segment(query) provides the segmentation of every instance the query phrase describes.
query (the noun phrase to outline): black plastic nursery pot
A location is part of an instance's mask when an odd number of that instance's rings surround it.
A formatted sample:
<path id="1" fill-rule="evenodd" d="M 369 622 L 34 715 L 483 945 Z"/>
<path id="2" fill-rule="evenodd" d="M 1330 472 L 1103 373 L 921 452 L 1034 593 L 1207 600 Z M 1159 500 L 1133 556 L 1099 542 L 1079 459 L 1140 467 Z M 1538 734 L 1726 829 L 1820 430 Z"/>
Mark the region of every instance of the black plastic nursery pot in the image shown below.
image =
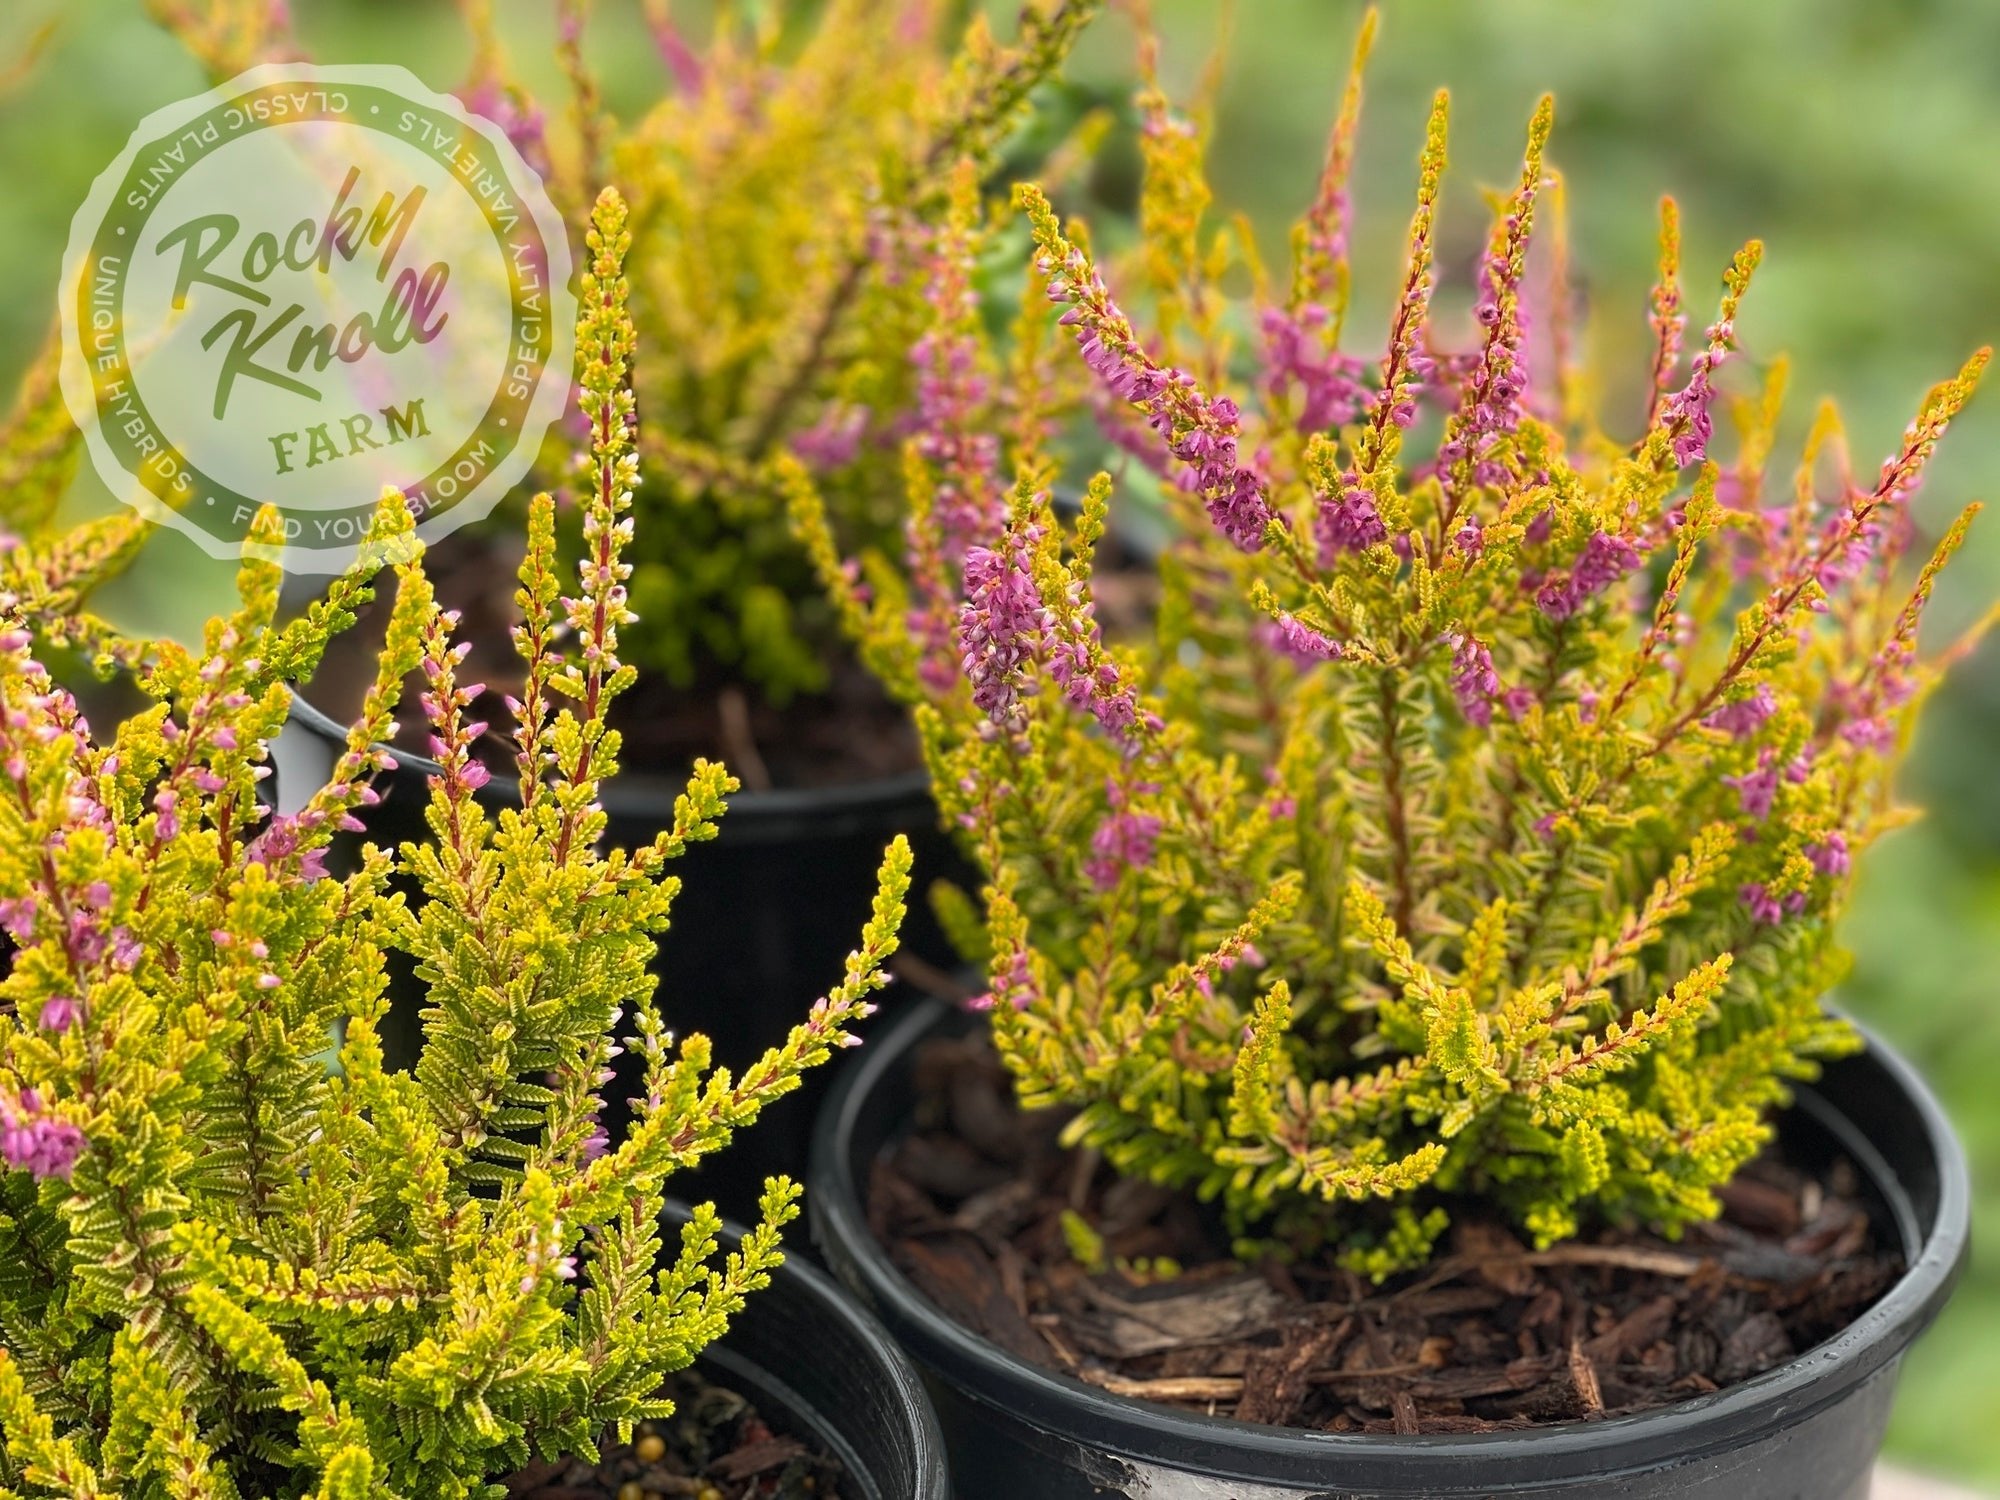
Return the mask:
<path id="1" fill-rule="evenodd" d="M 1902 1356 L 1943 1307 L 1968 1253 L 1970 1184 L 1964 1157 L 1936 1101 L 1907 1064 L 1873 1038 L 1866 1053 L 1831 1064 L 1780 1121 L 1788 1152 L 1808 1162 L 1842 1156 L 1853 1162 L 1900 1244 L 1908 1270 L 1887 1293 L 1844 1331 L 1779 1368 L 1709 1396 L 1639 1414 L 1502 1433 L 1403 1437 L 1278 1430 L 1122 1398 L 1018 1359 L 949 1319 L 905 1278 L 870 1231 L 863 1193 L 870 1166 L 913 1109 L 913 1055 L 920 1042 L 976 1023 L 939 1000 L 908 1010 L 841 1070 L 815 1133 L 807 1199 L 814 1238 L 826 1263 L 870 1305 L 922 1370 L 940 1414 L 960 1500 L 1074 1500 L 1115 1495 L 1147 1500 L 1387 1500 L 1559 1497 L 1601 1500 L 1866 1500 Z"/>
<path id="2" fill-rule="evenodd" d="M 740 792 L 732 796 L 717 839 L 693 846 L 674 868 L 683 881 L 656 964 L 662 1013 L 676 1032 L 701 1031 L 714 1041 L 716 1061 L 738 1070 L 784 1037 L 817 997 L 835 984 L 869 914 L 883 850 L 898 832 L 910 839 L 915 863 L 901 950 L 937 965 L 957 962 L 922 895 L 941 876 L 978 888 L 940 822 L 925 773 L 911 773 L 835 787 Z M 812 1121 L 830 1082 L 824 1067 L 808 1075 L 802 1088 L 776 1102 L 725 1151 L 682 1181 L 690 1198 L 713 1198 L 731 1216 L 751 1215 L 767 1175 L 803 1176 Z M 672 825 L 674 802 L 686 779 L 626 771 L 603 788 L 611 846 L 635 848 Z M 426 778 L 438 769 L 423 757 L 392 749 L 398 765 L 375 782 L 384 802 L 367 813 L 367 838 L 385 847 L 425 834 Z M 407 985 L 392 986 L 391 1062 L 408 1062 L 416 1044 L 416 1002 Z M 345 728 L 301 698 L 294 698 L 291 718 L 329 752 L 345 742 Z M 630 1058 L 607 1093 L 613 1125 L 638 1081 Z M 511 780 L 497 776 L 479 795 L 493 809 L 518 801 Z"/>
<path id="3" fill-rule="evenodd" d="M 830 1454 L 844 1469 L 839 1491 L 845 1500 L 951 1500 L 941 1429 L 916 1370 L 882 1328 L 823 1272 L 792 1257 L 775 1273 L 768 1288 L 749 1297 L 725 1337 L 704 1351 L 697 1364 L 703 1375 L 744 1395 L 770 1425 Z M 670 1209 L 668 1217 L 673 1231 L 686 1216 Z M 741 1233 L 732 1227 L 723 1238 L 732 1249 Z"/>

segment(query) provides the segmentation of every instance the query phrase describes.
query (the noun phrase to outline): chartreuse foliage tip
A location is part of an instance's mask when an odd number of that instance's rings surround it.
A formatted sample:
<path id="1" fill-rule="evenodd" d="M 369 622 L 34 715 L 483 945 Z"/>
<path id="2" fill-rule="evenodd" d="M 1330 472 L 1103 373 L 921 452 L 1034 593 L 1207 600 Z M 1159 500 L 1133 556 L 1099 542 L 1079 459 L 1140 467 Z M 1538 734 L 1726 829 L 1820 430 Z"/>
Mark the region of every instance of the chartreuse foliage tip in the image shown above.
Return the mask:
<path id="1" fill-rule="evenodd" d="M 974 378 L 934 405 L 910 461 L 935 503 L 917 508 L 905 567 L 871 566 L 872 594 L 854 589 L 808 496 L 795 509 L 867 660 L 919 705 L 939 798 L 991 879 L 984 931 L 960 897 L 940 908 L 990 971 L 992 1032 L 1027 1104 L 1074 1109 L 1068 1136 L 1122 1172 L 1218 1197 L 1239 1234 L 1307 1253 L 1323 1246 L 1376 1276 L 1424 1258 L 1455 1212 L 1502 1213 L 1544 1246 L 1606 1220 L 1675 1228 L 1718 1212 L 1714 1190 L 1771 1138 L 1770 1112 L 1857 1036 L 1821 1005 L 1847 963 L 1834 935 L 1857 853 L 1901 817 L 1889 788 L 1915 707 L 1940 670 L 1916 656 L 1918 616 L 1973 515 L 1968 507 L 1914 569 L 1911 500 L 1934 448 L 1980 378 L 1985 351 L 1931 393 L 1879 474 L 1856 475 L 1829 409 L 1788 476 L 1771 459 L 1785 366 L 1738 360 L 1737 311 L 1761 254 L 1753 242 L 1723 272 L 1718 314 L 1685 358 L 1676 216 L 1667 204 L 1646 403 L 1623 420 L 1585 411 L 1559 198 L 1545 155 L 1554 107 L 1536 108 L 1519 179 L 1496 202 L 1465 333 L 1433 316 L 1434 254 L 1449 110 L 1437 97 L 1385 346 L 1365 357 L 1346 348 L 1350 163 L 1371 18 L 1286 284 L 1272 287 L 1234 228 L 1206 231 L 1200 122 L 1147 91 L 1146 243 L 1126 266 L 1128 312 L 1082 241 L 1033 186 L 1016 198 L 1035 240 L 1030 294 L 1045 292 L 1091 383 L 1070 401 L 1162 486 L 1182 533 L 1159 561 L 1163 590 L 1150 639 L 1107 640 L 1097 615 L 1092 564 L 1114 486 L 1100 474 L 1067 529 L 1049 503 L 1056 468 L 1017 406 Z M 1052 332 L 1029 312 L 999 353 L 947 295 L 932 336 L 975 340 L 956 369 L 1035 368 Z M 930 284 L 950 290 L 955 244 L 939 240 Z"/>
<path id="2" fill-rule="evenodd" d="M 851 1036 L 895 946 L 910 858 L 900 840 L 886 855 L 872 917 L 837 984 L 778 1045 L 738 1073 L 713 1065 L 707 1040 L 664 1030 L 647 967 L 679 886 L 669 863 L 715 832 L 734 782 L 720 765 L 698 764 L 667 828 L 645 848 L 604 851 L 600 788 L 618 769 L 619 739 L 605 711 L 634 675 L 621 658 L 634 474 L 624 203 L 608 191 L 595 205 L 578 343 L 590 437 L 580 567 L 567 591 L 558 577 L 554 505 L 537 498 L 517 598 L 524 687 L 510 706 L 521 804 L 494 815 L 473 794 L 487 776 L 451 616 L 436 607 L 400 499 L 387 498 L 370 537 L 368 565 L 394 569 L 395 600 L 375 683 L 327 782 L 295 813 L 273 816 L 257 798 L 291 692 L 369 589 L 359 573 L 295 623 L 274 622 L 280 577 L 268 563 L 245 564 L 238 612 L 210 624 L 199 651 L 160 642 L 138 678 L 152 704 L 101 738 L 38 661 L 17 617 L 0 622 L 0 915 L 13 947 L 0 1012 L 0 1496 L 346 1499 L 501 1496 L 500 1480 L 535 1456 L 582 1455 L 670 1409 L 660 1390 L 770 1277 L 798 1190 L 777 1178 L 741 1247 L 717 1257 L 718 1218 L 703 1206 L 663 1252 L 659 1219 L 672 1175 L 710 1155 Z M 360 828 L 401 683 L 418 670 L 437 763 L 427 796 L 428 837 L 391 852 L 367 844 L 350 875 L 325 868 L 334 832 Z M 425 995 L 423 1056 L 410 1072 L 386 1069 L 380 1037 L 389 954 L 409 957 Z M 637 1051 L 643 1080 L 620 1140 L 600 1124 L 601 1092 L 621 1046 Z"/>

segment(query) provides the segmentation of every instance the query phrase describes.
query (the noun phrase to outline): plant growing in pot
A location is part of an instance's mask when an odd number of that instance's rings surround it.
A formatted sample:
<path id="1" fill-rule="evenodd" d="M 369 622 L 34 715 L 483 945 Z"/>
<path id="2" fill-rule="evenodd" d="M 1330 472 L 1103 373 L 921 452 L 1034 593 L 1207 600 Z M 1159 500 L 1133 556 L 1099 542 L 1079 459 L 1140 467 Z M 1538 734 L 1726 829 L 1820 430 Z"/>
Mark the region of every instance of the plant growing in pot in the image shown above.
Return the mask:
<path id="1" fill-rule="evenodd" d="M 686 766 L 697 756 L 727 759 L 746 786 L 734 803 L 733 839 L 695 852 L 680 941 L 661 956 L 669 989 L 711 1001 L 700 1018 L 725 1058 L 748 1057 L 783 1034 L 790 997 L 842 954 L 862 909 L 850 899 L 892 833 L 911 838 L 921 879 L 962 868 L 939 828 L 908 717 L 853 660 L 784 517 L 791 474 L 808 464 L 841 532 L 861 546 L 900 532 L 902 435 L 920 376 L 907 354 L 924 304 L 903 275 L 905 248 L 936 215 L 953 163 L 984 174 L 1019 143 L 1030 95 L 1050 83 L 1097 0 L 1032 0 L 1006 42 L 946 4 L 883 5 L 870 2 L 727 9 L 704 40 L 649 6 L 668 87 L 636 118 L 615 119 L 590 71 L 582 5 L 564 5 L 557 51 L 572 97 L 543 106 L 517 81 L 483 7 L 470 7 L 476 57 L 462 96 L 508 129 L 572 220 L 580 223 L 597 182 L 618 182 L 629 203 L 642 520 L 630 552 L 636 625 L 625 648 L 639 678 L 615 710 L 632 772 L 606 794 L 614 838 L 639 844 L 669 824 Z M 473 671 L 512 691 L 507 587 L 520 545 L 519 513 L 503 510 L 490 525 L 465 529 L 432 549 L 440 596 L 464 610 Z M 712 1186 L 730 1206 L 746 1212 L 766 1171 L 800 1169 L 811 1113 L 789 1100 Z M 335 754 L 339 718 L 369 679 L 366 651 L 332 664 L 301 719 L 317 730 L 322 755 Z M 383 829 L 416 823 L 427 766 L 416 739 L 387 783 Z M 914 952 L 947 961 L 950 947 L 921 911 L 908 938 Z M 495 809 L 508 798 L 503 777 L 480 795 Z"/>
<path id="2" fill-rule="evenodd" d="M 884 856 L 873 911 L 839 981 L 773 1049 L 738 1073 L 712 1066 L 706 1037 L 668 1033 L 648 966 L 680 886 L 671 862 L 715 832 L 733 781 L 719 764 L 696 767 L 671 827 L 637 849 L 604 849 L 600 790 L 617 771 L 621 740 L 604 711 L 633 675 L 620 658 L 631 454 L 623 421 L 601 430 L 592 455 L 605 478 L 584 516 L 588 560 L 562 598 L 551 500 L 537 499 L 519 582 L 525 686 L 513 713 L 519 804 L 492 818 L 477 802 L 475 686 L 422 567 L 401 496 L 386 496 L 366 552 L 398 581 L 378 673 L 329 778 L 295 814 L 269 814 L 257 796 L 292 695 L 369 589 L 357 573 L 289 625 L 277 625 L 278 569 L 246 562 L 238 613 L 212 622 L 199 651 L 152 646 L 139 680 L 152 705 L 100 740 L 32 654 L 30 633 L 10 614 L 0 631 L 0 915 L 11 943 L 0 1016 L 0 1490 L 24 1497 L 410 1497 L 801 1493 L 944 1500 L 933 1418 L 896 1351 L 817 1276 L 781 1267 L 780 1229 L 796 1212 L 797 1187 L 771 1180 L 755 1227 L 728 1237 L 713 1206 L 671 1209 L 665 1189 L 853 1037 L 896 946 L 910 853 L 899 841 Z M 416 672 L 440 770 L 427 792 L 428 834 L 391 852 L 368 844 L 350 874 L 326 871 L 331 836 L 370 807 L 402 681 Z M 624 415 L 619 204 L 600 202 L 585 293 L 589 396 Z M 412 1069 L 384 1065 L 386 955 L 412 959 L 426 991 L 425 1048 Z M 644 1081 L 629 1129 L 605 1128 L 601 1091 L 621 1046 L 639 1057 Z M 703 1354 L 746 1310 L 758 1302 L 722 1354 Z"/>
<path id="3" fill-rule="evenodd" d="M 1260 399 L 1236 402 L 1205 382 L 1225 358 L 1162 366 L 1037 190 L 1020 193 L 1051 293 L 1092 371 L 1158 440 L 1192 525 L 1171 555 L 1155 640 L 1107 644 L 1094 613 L 1090 572 L 1112 485 L 1100 476 L 1074 530 L 1060 527 L 1033 472 L 1018 485 L 1004 532 L 968 555 L 959 631 L 977 717 L 948 700 L 920 716 L 941 796 L 988 872 L 983 1026 L 944 1005 L 910 1016 L 839 1083 L 815 1141 L 813 1219 L 821 1250 L 927 1369 L 966 1495 L 1561 1496 L 1863 1499 L 1902 1353 L 1941 1306 L 1966 1252 L 1968 1186 L 1962 1157 L 1921 1082 L 1824 1005 L 1844 963 L 1834 932 L 1856 856 L 1897 818 L 1889 778 L 1934 665 L 1916 659 L 1917 620 L 1971 510 L 1910 570 L 1910 495 L 1987 356 L 1932 391 L 1877 477 L 1854 477 L 1830 418 L 1816 426 L 1794 484 L 1767 483 L 1776 393 L 1722 391 L 1755 244 L 1728 268 L 1720 312 L 1681 374 L 1682 308 L 1671 214 L 1653 312 L 1659 343 L 1641 436 L 1613 442 L 1576 408 L 1567 371 L 1530 378 L 1527 254 L 1546 188 L 1547 102 L 1481 260 L 1472 346 L 1450 349 L 1431 329 L 1433 215 L 1445 151 L 1445 100 L 1432 113 L 1405 275 L 1378 365 L 1338 351 L 1352 88 L 1287 301 L 1266 309 Z M 1709 452 L 1719 409 L 1736 416 L 1734 452 Z M 1561 287 L 1535 324 L 1560 323 Z"/>

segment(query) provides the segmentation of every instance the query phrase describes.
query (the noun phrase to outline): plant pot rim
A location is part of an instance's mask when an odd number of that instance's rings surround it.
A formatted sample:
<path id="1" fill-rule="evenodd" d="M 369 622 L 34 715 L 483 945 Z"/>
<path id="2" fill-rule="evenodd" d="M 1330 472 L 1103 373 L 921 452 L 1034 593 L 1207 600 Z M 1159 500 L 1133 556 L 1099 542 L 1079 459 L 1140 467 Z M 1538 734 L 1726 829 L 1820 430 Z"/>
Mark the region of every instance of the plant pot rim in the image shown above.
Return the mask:
<path id="1" fill-rule="evenodd" d="M 1928 1235 L 1922 1232 L 1892 1165 L 1840 1110 L 1807 1085 L 1796 1086 L 1794 1108 L 1806 1111 L 1885 1193 L 1908 1265 L 1893 1287 L 1846 1329 L 1779 1367 L 1709 1395 L 1635 1414 L 1492 1433 L 1401 1436 L 1327 1433 L 1246 1423 L 1122 1397 L 1011 1355 L 941 1312 L 896 1268 L 870 1230 L 850 1148 L 871 1097 L 886 1077 L 953 1009 L 944 1000 L 930 999 L 910 1010 L 843 1067 L 815 1129 L 806 1199 L 815 1243 L 824 1259 L 847 1278 L 921 1365 L 936 1371 L 972 1400 L 1005 1405 L 1009 1415 L 1096 1453 L 1173 1464 L 1248 1483 L 1322 1483 L 1335 1471 L 1343 1488 L 1404 1487 L 1429 1464 L 1477 1462 L 1478 1493 L 1495 1495 L 1593 1475 L 1608 1478 L 1730 1450 L 1829 1407 L 1901 1355 L 1938 1314 L 1963 1269 L 1969 1248 L 1970 1180 L 1964 1153 L 1938 1102 L 1908 1063 L 1864 1027 L 1867 1050 L 1851 1062 L 1872 1065 L 1912 1106 L 1938 1174 L 1938 1207 Z"/>
<path id="2" fill-rule="evenodd" d="M 802 1256 L 798 1248 L 788 1246 L 783 1263 L 774 1271 L 772 1287 L 751 1297 L 772 1295 L 782 1282 L 815 1305 L 818 1315 L 838 1323 L 885 1381 L 898 1409 L 908 1415 L 909 1493 L 921 1500 L 950 1500 L 951 1492 L 942 1431 L 919 1373 L 904 1350 L 881 1323 L 860 1306 L 843 1286 Z M 706 1363 L 749 1386 L 763 1398 L 785 1408 L 787 1417 L 831 1429 L 830 1415 L 795 1389 L 787 1371 L 734 1351 L 725 1335 L 699 1352 L 696 1363 Z M 829 1443 L 845 1467 L 865 1470 L 839 1431 L 813 1432 L 814 1439 Z M 691 1217 L 688 1203 L 668 1199 L 662 1218 L 675 1232 Z M 732 1253 L 747 1232 L 737 1221 L 724 1219 L 718 1239 Z M 857 1481 L 878 1489 L 873 1476 L 856 1475 Z"/>
<path id="3" fill-rule="evenodd" d="M 930 812 L 929 773 L 919 769 L 828 786 L 740 791 L 729 795 L 725 825 L 734 844 L 787 841 L 817 837 L 836 837 L 878 826 L 884 818 Z M 602 800 L 608 814 L 667 825 L 673 821 L 675 800 L 685 791 L 686 780 L 643 771 L 623 770 L 603 788 Z M 288 718 L 315 735 L 341 745 L 349 729 L 294 688 Z M 442 768 L 433 760 L 393 745 L 379 744 L 396 760 L 398 769 L 421 778 L 441 774 Z M 480 794 L 480 800 L 492 806 L 519 805 L 511 780 L 496 777 Z"/>

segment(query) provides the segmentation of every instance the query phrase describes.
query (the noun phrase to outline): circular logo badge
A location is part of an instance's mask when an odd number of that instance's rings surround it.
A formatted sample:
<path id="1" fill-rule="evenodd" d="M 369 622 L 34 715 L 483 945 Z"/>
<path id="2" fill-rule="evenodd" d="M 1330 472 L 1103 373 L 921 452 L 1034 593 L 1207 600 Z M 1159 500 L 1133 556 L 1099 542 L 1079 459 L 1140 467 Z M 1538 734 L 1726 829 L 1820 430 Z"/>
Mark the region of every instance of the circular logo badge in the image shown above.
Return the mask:
<path id="1" fill-rule="evenodd" d="M 286 569 L 331 574 L 349 564 L 385 486 L 402 492 L 426 541 L 483 515 L 526 473 L 571 393 L 575 311 L 565 228 L 538 179 L 500 129 L 396 67 L 272 64 L 147 117 L 75 215 L 64 268 L 62 389 L 99 473 L 115 493 L 153 519 L 180 528 L 214 556 L 241 556 L 259 506 L 274 505 L 283 521 Z"/>

